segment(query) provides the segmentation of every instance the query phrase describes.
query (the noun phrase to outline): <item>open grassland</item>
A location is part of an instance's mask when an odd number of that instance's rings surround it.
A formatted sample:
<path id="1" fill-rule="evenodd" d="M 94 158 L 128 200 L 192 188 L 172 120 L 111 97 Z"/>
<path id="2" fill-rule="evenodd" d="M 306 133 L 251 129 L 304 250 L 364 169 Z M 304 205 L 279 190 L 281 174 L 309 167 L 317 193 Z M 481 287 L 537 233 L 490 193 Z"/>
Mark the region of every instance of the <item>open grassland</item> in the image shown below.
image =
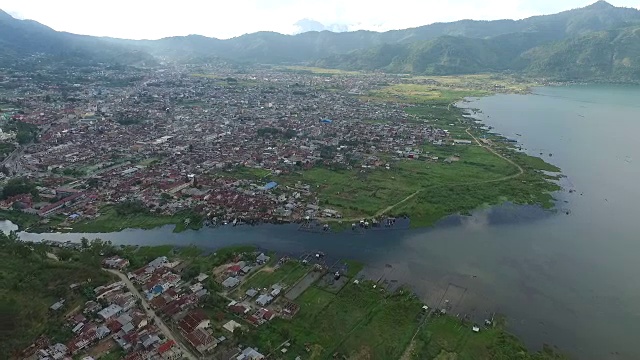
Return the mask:
<path id="1" fill-rule="evenodd" d="M 384 86 L 371 92 L 362 99 L 368 100 L 417 104 L 432 104 L 436 102 L 447 104 L 459 101 L 467 97 L 474 97 L 485 96 L 497 93 L 527 93 L 531 87 L 539 85 L 536 81 L 508 75 L 490 74 L 474 74 L 470 75 L 442 76 L 409 76 L 402 79 L 400 83 Z"/>
<path id="2" fill-rule="evenodd" d="M 311 268 L 303 265 L 299 262 L 295 261 L 287 261 L 275 270 L 267 269 L 263 269 L 251 275 L 248 280 L 243 283 L 239 290 L 243 292 L 251 288 L 259 289 L 262 288 L 269 288 L 276 283 L 285 286 L 290 286 L 294 284 L 305 275 Z"/>
<path id="3" fill-rule="evenodd" d="M 175 225 L 174 232 L 180 232 L 189 229 L 198 230 L 201 226 L 201 218 L 189 212 L 179 213 L 171 216 L 161 215 L 143 212 L 125 215 L 120 214 L 112 207 L 108 206 L 101 209 L 100 216 L 94 219 L 82 221 L 72 224 L 71 227 L 75 232 L 94 232 L 98 233 L 113 232 L 119 231 L 130 228 L 150 229 L 167 225 Z M 184 221 L 189 219 L 188 226 Z"/>
<path id="4" fill-rule="evenodd" d="M 354 71 L 349 71 L 337 69 L 331 69 L 315 67 L 301 66 L 284 66 L 280 68 L 287 71 L 302 72 L 323 75 L 356 75 L 363 74 L 362 72 Z"/>
<path id="5" fill-rule="evenodd" d="M 528 91 L 530 87 L 539 85 L 536 81 L 507 75 L 491 74 L 477 74 L 446 76 L 421 76 L 411 77 L 409 81 L 420 82 L 426 81 L 437 82 L 437 85 L 457 89 L 481 89 L 485 91 L 501 92 L 524 93 Z"/>
<path id="6" fill-rule="evenodd" d="M 564 355 L 560 354 L 552 349 L 546 347 L 541 351 L 533 354 L 529 352 L 519 340 L 507 332 L 500 326 L 482 329 L 479 333 L 475 333 L 470 330 L 469 324 L 462 324 L 459 319 L 447 316 L 431 317 L 417 335 L 409 358 L 417 360 L 430 359 L 512 359 L 535 360 L 567 359 Z"/>
<path id="7" fill-rule="evenodd" d="M 383 360 L 392 359 L 524 359 L 528 360 L 565 359 L 550 349 L 531 355 L 518 340 L 506 332 L 502 326 L 483 328 L 478 334 L 471 331 L 472 323 L 463 323 L 455 317 L 429 315 L 422 309 L 423 303 L 408 291 L 390 293 L 375 287 L 368 280 L 357 285 L 350 280 L 348 285 L 335 295 L 312 285 L 296 301 L 301 309 L 292 320 L 277 319 L 247 333 L 248 341 L 259 348 L 266 354 L 277 354 L 277 358 L 292 359 L 300 355 L 310 359 L 330 359 L 334 358 Z M 279 346 L 287 340 L 291 345 L 286 354 L 279 352 Z"/>
<path id="8" fill-rule="evenodd" d="M 517 166 L 478 145 L 444 146 L 424 145 L 422 159 L 391 162 L 391 169 L 331 169 L 319 167 L 286 176 L 288 181 L 300 181 L 313 185 L 319 195 L 322 205 L 342 210 L 345 220 L 379 215 L 386 208 L 389 215 L 407 215 L 411 217 L 413 226 L 428 226 L 444 216 L 457 213 L 466 213 L 478 207 L 510 201 L 519 204 L 538 204 L 548 208 L 553 205 L 551 192 L 558 189 L 557 185 L 549 181 L 540 170 L 555 171 L 559 169 L 524 154 L 504 150 L 507 157 L 524 169 L 523 175 Z M 443 160 L 454 156 L 457 160 L 447 164 Z M 430 160 L 437 156 L 439 160 Z"/>
<path id="9" fill-rule="evenodd" d="M 396 102 L 417 104 L 421 104 L 435 101 L 446 102 L 453 102 L 461 100 L 466 97 L 471 97 L 484 96 L 490 94 L 487 90 L 479 90 L 459 88 L 448 88 L 435 85 L 419 84 L 397 84 L 384 87 L 374 91 L 364 98 L 392 102 Z"/>
<path id="10" fill-rule="evenodd" d="M 300 311 L 292 321 L 278 319 L 259 329 L 251 335 L 251 340 L 257 343 L 266 351 L 273 351 L 285 340 L 290 339 L 292 350 L 284 357 L 293 359 L 297 355 L 306 353 L 308 347 L 310 359 L 327 359 L 337 352 L 350 358 L 365 350 L 368 359 L 398 359 L 418 326 L 416 317 L 420 312 L 421 303 L 414 297 L 409 295 L 390 295 L 377 289 L 373 289 L 369 283 L 357 285 L 351 283 L 335 295 L 313 286 L 306 290 L 296 301 L 301 307 Z"/>

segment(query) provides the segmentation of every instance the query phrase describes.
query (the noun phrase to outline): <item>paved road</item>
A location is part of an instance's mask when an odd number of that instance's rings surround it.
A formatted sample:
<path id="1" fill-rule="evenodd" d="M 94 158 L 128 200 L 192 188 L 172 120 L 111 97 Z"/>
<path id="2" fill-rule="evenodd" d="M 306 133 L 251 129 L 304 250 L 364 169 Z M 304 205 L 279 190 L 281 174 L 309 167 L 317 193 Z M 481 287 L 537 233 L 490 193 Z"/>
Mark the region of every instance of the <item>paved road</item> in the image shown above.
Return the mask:
<path id="1" fill-rule="evenodd" d="M 116 275 L 123 281 L 132 293 L 138 296 L 141 300 L 143 307 L 149 318 L 154 319 L 155 324 L 163 333 L 167 339 L 174 340 L 181 350 L 185 358 L 193 360 L 197 360 L 199 358 L 190 352 L 179 340 L 174 337 L 172 332 L 165 324 L 163 320 L 155 314 L 155 313 L 150 307 L 144 296 L 140 293 L 133 283 L 128 279 L 126 275 L 118 271 L 110 269 L 104 269 L 104 270 Z"/>

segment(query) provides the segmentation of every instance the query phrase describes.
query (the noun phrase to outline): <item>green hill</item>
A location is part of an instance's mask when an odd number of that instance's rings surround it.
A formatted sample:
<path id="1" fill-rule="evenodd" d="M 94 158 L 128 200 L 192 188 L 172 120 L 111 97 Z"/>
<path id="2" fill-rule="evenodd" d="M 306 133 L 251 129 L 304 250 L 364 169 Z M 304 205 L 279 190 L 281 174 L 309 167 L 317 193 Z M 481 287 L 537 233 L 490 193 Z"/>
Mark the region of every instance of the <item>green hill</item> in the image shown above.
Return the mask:
<path id="1" fill-rule="evenodd" d="M 156 59 L 193 63 L 201 63 L 219 59 L 247 63 L 278 64 L 301 64 L 348 69 L 360 69 L 419 74 L 460 74 L 493 71 L 515 71 L 562 79 L 640 81 L 637 69 L 637 29 L 640 24 L 640 9 L 613 7 L 602 0 L 592 5 L 551 15 L 537 16 L 521 20 L 476 21 L 464 20 L 448 23 L 438 23 L 414 28 L 384 32 L 362 31 L 335 33 L 326 31 L 287 35 L 271 32 L 260 32 L 223 40 L 196 35 L 141 41 L 84 36 L 55 31 L 36 22 L 15 19 L 0 10 L 0 63 L 10 67 L 20 64 L 20 59 L 37 54 L 47 56 L 53 61 L 77 64 L 114 63 L 140 65 L 153 65 Z"/>
<path id="2" fill-rule="evenodd" d="M 506 71 L 519 72 L 561 80 L 586 80 L 636 82 L 640 79 L 640 25 L 627 28 L 597 32 L 556 42 L 549 42 L 548 38 L 540 34 L 524 33 L 509 34 L 487 39 L 476 39 L 446 36 L 429 41 L 405 45 L 385 45 L 372 49 L 354 52 L 344 55 L 336 55 L 316 62 L 316 66 L 341 68 L 351 70 L 382 70 L 390 72 L 432 75 L 444 75 Z"/>
<path id="3" fill-rule="evenodd" d="M 138 49 L 109 43 L 99 38 L 56 31 L 35 21 L 15 19 L 0 9 L 0 64 L 10 65 L 14 62 L 20 62 L 21 59 L 34 55 L 49 57 L 52 61 L 67 62 L 71 64 L 94 64 L 100 62 L 119 64 L 153 64 L 157 61 L 149 54 Z"/>
<path id="4" fill-rule="evenodd" d="M 47 245 L 22 243 L 14 235 L 8 236 L 0 231 L 0 325 L 0 353 L 3 358 L 10 358 L 10 355 L 27 347 L 39 336 L 45 334 L 55 341 L 65 342 L 70 339 L 72 334 L 69 328 L 63 326 L 64 314 L 92 297 L 94 287 L 108 282 L 110 275 L 101 270 L 99 260 L 86 256 L 81 257 L 63 249 L 59 254 L 60 262 L 46 255 L 51 250 Z M 48 308 L 61 299 L 66 300 L 64 308 L 55 312 Z M 69 287 L 73 283 L 83 284 L 74 290 Z M 66 254 L 71 257 L 66 260 Z"/>
<path id="5" fill-rule="evenodd" d="M 599 80 L 636 81 L 640 80 L 640 26 L 617 30 L 613 30 L 589 34 L 581 37 L 569 39 L 555 44 L 534 48 L 522 55 L 522 59 L 529 63 L 527 71 L 533 74 L 547 76 L 565 80 L 575 80 L 588 79 Z"/>

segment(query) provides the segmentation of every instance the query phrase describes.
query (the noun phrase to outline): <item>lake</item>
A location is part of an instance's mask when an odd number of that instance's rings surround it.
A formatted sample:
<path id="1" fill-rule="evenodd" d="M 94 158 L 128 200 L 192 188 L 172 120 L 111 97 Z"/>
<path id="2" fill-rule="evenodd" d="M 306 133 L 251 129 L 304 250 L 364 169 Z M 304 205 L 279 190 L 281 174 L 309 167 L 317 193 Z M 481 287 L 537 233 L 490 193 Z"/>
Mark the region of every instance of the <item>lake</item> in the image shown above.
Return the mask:
<path id="1" fill-rule="evenodd" d="M 527 151 L 561 167 L 567 177 L 561 181 L 565 189 L 557 194 L 558 212 L 548 212 L 535 207 L 506 205 L 477 211 L 470 217 L 451 216 L 431 229 L 382 231 L 370 231 L 364 235 L 342 234 L 316 234 L 301 232 L 294 226 L 227 227 L 174 234 L 169 227 L 145 231 L 133 230 L 107 234 L 20 234 L 24 240 L 77 240 L 82 236 L 107 239 L 119 244 L 194 244 L 212 249 L 233 244 L 253 244 L 277 251 L 296 253 L 320 250 L 335 258 L 351 258 L 368 263 L 367 275 L 394 284 L 410 283 L 418 294 L 433 306 L 448 298 L 455 307 L 455 311 L 472 314 L 475 319 L 482 319 L 495 311 L 508 315 L 509 328 L 532 348 L 540 348 L 543 343 L 554 344 L 580 359 L 640 359 L 640 348 L 637 344 L 640 315 L 640 222 L 637 217 L 640 200 L 640 146 L 637 138 L 640 133 L 640 87 L 595 85 L 535 89 L 532 95 L 500 95 L 474 100 L 463 105 L 482 110 L 478 117 L 498 132 L 517 140 Z"/>

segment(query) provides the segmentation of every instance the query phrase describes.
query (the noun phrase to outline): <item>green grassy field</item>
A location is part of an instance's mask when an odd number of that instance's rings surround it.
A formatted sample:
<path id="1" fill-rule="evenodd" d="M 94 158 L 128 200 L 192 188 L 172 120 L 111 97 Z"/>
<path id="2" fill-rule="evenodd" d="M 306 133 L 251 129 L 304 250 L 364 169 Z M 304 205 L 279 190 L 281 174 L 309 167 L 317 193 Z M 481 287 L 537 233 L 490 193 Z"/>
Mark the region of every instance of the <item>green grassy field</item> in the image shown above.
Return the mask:
<path id="1" fill-rule="evenodd" d="M 391 170 L 382 169 L 364 170 L 334 170 L 318 167 L 288 176 L 291 180 L 300 181 L 314 185 L 318 192 L 323 206 L 341 209 L 346 219 L 364 216 L 373 216 L 381 210 L 391 206 L 415 193 L 420 192 L 415 198 L 389 211 L 391 215 L 408 214 L 421 225 L 428 224 L 444 215 L 471 210 L 483 204 L 494 204 L 506 199 L 522 203 L 529 203 L 541 198 L 531 197 L 542 186 L 536 182 L 523 183 L 517 179 L 500 182 L 500 179 L 518 174 L 518 168 L 477 145 L 463 146 L 423 146 L 425 155 L 440 157 L 439 161 L 415 160 L 403 160 L 391 163 Z M 459 161 L 448 164 L 443 162 L 444 159 L 454 155 L 459 157 Z"/>
<path id="2" fill-rule="evenodd" d="M 419 301 L 414 297 L 406 297 L 408 306 L 398 306 L 405 300 L 398 300 L 394 296 L 388 297 L 378 289 L 374 289 L 368 284 L 349 284 L 336 295 L 312 286 L 303 293 L 296 301 L 301 306 L 301 310 L 292 321 L 277 319 L 250 335 L 250 339 L 266 351 L 272 351 L 286 339 L 290 339 L 292 344 L 290 355 L 291 360 L 298 354 L 306 353 L 305 347 L 310 347 L 310 359 L 325 359 L 337 352 L 351 357 L 366 347 L 369 359 L 383 359 L 398 358 L 402 353 L 410 337 L 418 325 L 414 317 L 420 310 Z M 371 334 L 379 333 L 381 338 L 392 333 L 397 334 L 375 344 L 369 338 Z M 398 322 L 397 316 L 402 317 Z"/>
<path id="3" fill-rule="evenodd" d="M 0 210 L 0 220 L 8 220 L 19 226 L 20 230 L 23 230 L 27 228 L 31 228 L 37 226 L 40 220 L 40 218 L 36 215 L 27 214 L 23 212 L 15 210 Z"/>
<path id="4" fill-rule="evenodd" d="M 349 71 L 337 69 L 331 69 L 315 67 L 301 66 L 284 66 L 281 68 L 287 71 L 291 71 L 295 72 L 308 73 L 323 75 L 356 75 L 363 74 L 362 72 L 354 71 Z"/>
<path id="5" fill-rule="evenodd" d="M 388 86 L 370 93 L 366 98 L 392 102 L 402 102 L 416 104 L 430 103 L 434 101 L 445 102 L 453 102 L 461 100 L 466 97 L 476 97 L 489 95 L 489 91 L 461 88 L 456 88 L 452 89 L 433 85 L 413 84 L 408 83 L 406 84 L 399 84 Z"/>
<path id="6" fill-rule="evenodd" d="M 201 226 L 201 222 L 192 214 L 187 212 L 183 213 L 179 213 L 172 216 L 165 216 L 148 213 L 138 213 L 127 215 L 120 215 L 111 207 L 108 206 L 101 209 L 99 218 L 78 222 L 72 225 L 73 231 L 80 232 L 95 232 L 99 233 L 120 231 L 129 228 L 150 229 L 167 225 L 175 225 L 174 232 L 179 232 L 190 229 L 198 230 Z M 185 225 L 185 219 L 192 219 L 189 225 Z"/>
<path id="7" fill-rule="evenodd" d="M 260 181 L 265 181 L 271 175 L 271 171 L 266 169 L 249 167 L 243 166 L 239 166 L 234 168 L 230 171 L 225 171 L 223 174 L 234 178 L 241 179 Z"/>
<path id="8" fill-rule="evenodd" d="M 364 264 L 360 262 L 352 260 L 346 260 L 345 262 L 347 265 L 348 269 L 347 276 L 352 278 L 354 277 L 364 269 Z"/>
<path id="9" fill-rule="evenodd" d="M 497 136 L 488 134 L 479 128 L 477 124 L 463 117 L 463 110 L 450 105 L 450 100 L 457 100 L 459 95 L 470 95 L 461 93 L 445 93 L 437 96 L 417 94 L 416 85 L 405 84 L 393 88 L 418 96 L 424 96 L 422 100 L 410 99 L 422 105 L 407 108 L 407 112 L 414 116 L 414 120 L 450 131 L 451 138 L 473 140 L 473 145 L 449 145 L 437 146 L 424 143 L 421 148 L 423 154 L 416 160 L 389 161 L 392 169 L 332 169 L 321 167 L 282 176 L 276 180 L 285 184 L 300 181 L 311 185 L 318 194 L 322 206 L 333 208 L 341 211 L 345 221 L 385 214 L 398 216 L 407 214 L 412 220 L 412 227 L 429 226 L 445 216 L 458 213 L 466 214 L 479 207 L 498 204 L 509 201 L 518 204 L 536 204 L 550 209 L 553 205 L 552 193 L 560 188 L 553 182 L 555 178 L 545 175 L 543 171 L 559 172 L 558 168 L 539 159 L 513 150 Z M 481 138 L 486 136 L 494 141 L 493 150 L 510 160 L 502 158 L 474 142 L 472 137 Z M 445 158 L 460 158 L 452 163 L 444 163 Z"/>
<path id="10" fill-rule="evenodd" d="M 567 359 L 566 356 L 548 347 L 544 347 L 542 351 L 530 353 L 518 339 L 505 331 L 499 326 L 488 328 L 484 328 L 478 333 L 471 332 L 470 324 L 462 324 L 459 319 L 447 316 L 431 317 L 426 326 L 421 329 L 416 338 L 410 358 L 415 360 L 430 359 L 512 359 L 535 360 Z"/>
<path id="11" fill-rule="evenodd" d="M 546 347 L 541 352 L 529 353 L 522 343 L 499 326 L 483 329 L 478 333 L 471 332 L 471 323 L 462 324 L 456 317 L 432 315 L 428 317 L 422 309 L 422 302 L 409 291 L 390 293 L 372 287 L 372 282 L 350 283 L 337 294 L 332 294 L 314 286 L 307 289 L 295 302 L 300 305 L 300 312 L 291 320 L 277 319 L 249 332 L 246 337 L 250 344 L 259 348 L 265 354 L 278 354 L 277 358 L 293 359 L 300 354 L 309 359 L 330 359 L 334 358 L 383 360 L 390 359 L 416 360 L 439 359 L 513 359 L 538 360 L 565 359 L 560 353 Z M 286 354 L 277 351 L 285 340 L 291 344 Z"/>
<path id="12" fill-rule="evenodd" d="M 310 267 L 302 265 L 302 264 L 296 261 L 288 261 L 275 270 L 264 271 L 260 271 L 250 276 L 248 280 L 243 283 L 239 290 L 243 293 L 250 288 L 269 288 L 271 285 L 278 284 L 289 286 L 293 285 L 307 273 L 310 271 Z"/>

